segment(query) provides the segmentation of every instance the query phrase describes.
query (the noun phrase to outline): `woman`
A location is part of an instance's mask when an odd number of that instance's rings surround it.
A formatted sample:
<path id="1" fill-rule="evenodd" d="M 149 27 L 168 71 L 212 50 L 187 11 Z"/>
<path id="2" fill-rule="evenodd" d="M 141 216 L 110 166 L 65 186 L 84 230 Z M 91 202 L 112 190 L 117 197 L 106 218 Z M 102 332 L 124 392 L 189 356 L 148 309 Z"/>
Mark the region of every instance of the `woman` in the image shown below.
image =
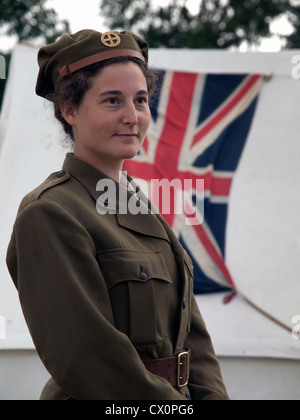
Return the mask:
<path id="1" fill-rule="evenodd" d="M 45 387 L 41 398 L 47 400 L 76 399 L 131 400 L 228 399 L 213 348 L 193 295 L 193 268 L 190 259 L 163 218 L 151 212 L 151 205 L 143 195 L 136 194 L 136 186 L 131 178 L 127 181 L 121 171 L 124 160 L 134 158 L 143 142 L 150 122 L 149 100 L 154 84 L 154 75 L 148 68 L 148 43 L 129 31 L 102 34 L 91 30 L 85 30 L 73 35 L 65 35 L 55 43 L 41 49 L 38 58 L 40 69 L 36 90 L 37 94 L 53 102 L 56 116 L 74 143 L 74 154 L 68 154 L 61 171 L 52 175 L 22 201 L 7 254 L 8 267 L 19 294 L 25 318 L 39 355 L 52 377 Z M 120 211 L 119 195 L 125 195 L 127 202 L 134 197 L 147 210 L 135 215 Z M 116 198 L 100 187 L 103 180 L 110 180 L 115 187 Z M 115 211 L 108 211 L 115 199 Z M 99 212 L 100 202 L 107 211 Z"/>

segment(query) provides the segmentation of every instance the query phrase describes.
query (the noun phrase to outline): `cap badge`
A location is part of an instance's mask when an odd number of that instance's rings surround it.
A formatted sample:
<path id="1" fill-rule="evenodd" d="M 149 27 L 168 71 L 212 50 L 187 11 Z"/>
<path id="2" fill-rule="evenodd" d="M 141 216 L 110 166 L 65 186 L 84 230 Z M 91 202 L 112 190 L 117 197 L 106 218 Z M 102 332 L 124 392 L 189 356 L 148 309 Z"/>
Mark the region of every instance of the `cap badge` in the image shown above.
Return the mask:
<path id="1" fill-rule="evenodd" d="M 116 47 L 121 43 L 121 39 L 119 35 L 117 33 L 111 32 L 107 32 L 101 35 L 101 42 L 106 46 L 112 48 Z"/>

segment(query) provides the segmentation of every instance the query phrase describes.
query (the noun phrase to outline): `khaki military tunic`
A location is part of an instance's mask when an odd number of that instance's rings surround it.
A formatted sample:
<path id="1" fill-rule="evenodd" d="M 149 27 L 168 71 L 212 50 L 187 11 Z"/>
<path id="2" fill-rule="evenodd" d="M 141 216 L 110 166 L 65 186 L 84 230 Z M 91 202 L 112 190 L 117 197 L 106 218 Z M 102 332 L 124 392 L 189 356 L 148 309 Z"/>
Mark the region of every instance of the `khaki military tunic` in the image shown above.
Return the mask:
<path id="1" fill-rule="evenodd" d="M 107 192 L 97 190 L 98 181 L 107 177 L 69 153 L 64 163 L 63 170 L 50 176 L 40 187 L 25 197 L 20 207 L 7 254 L 7 263 L 13 280 L 18 290 L 23 312 L 39 356 L 52 377 L 42 393 L 42 399 L 109 400 L 133 400 L 228 399 L 211 341 L 193 295 L 193 267 L 190 259 L 169 227 L 160 215 L 155 214 L 148 208 L 145 214 L 122 214 L 118 211 L 100 215 L 95 207 Z M 192 353 L 189 386 L 176 389 L 165 380 L 147 371 L 142 360 L 172 357 L 175 352 L 185 347 L 190 348 Z M 134 194 L 126 190 L 127 198 L 131 199 Z M 115 182 L 117 194 L 122 186 Z M 148 206 L 147 201 L 140 200 L 143 206 Z M 111 197 L 106 196 L 108 207 Z"/>

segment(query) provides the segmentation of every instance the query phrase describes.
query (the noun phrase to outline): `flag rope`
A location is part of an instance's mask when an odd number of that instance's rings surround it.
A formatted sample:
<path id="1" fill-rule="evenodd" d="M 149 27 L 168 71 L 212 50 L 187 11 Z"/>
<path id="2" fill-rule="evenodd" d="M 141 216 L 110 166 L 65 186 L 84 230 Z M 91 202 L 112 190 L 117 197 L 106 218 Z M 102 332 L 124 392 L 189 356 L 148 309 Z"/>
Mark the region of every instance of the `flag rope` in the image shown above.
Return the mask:
<path id="1" fill-rule="evenodd" d="M 289 326 L 280 320 L 263 309 L 255 303 L 243 293 L 239 290 L 238 289 L 234 289 L 231 293 L 224 298 L 224 304 L 227 304 L 231 302 L 234 297 L 238 295 L 239 296 L 248 304 L 264 316 L 282 328 L 291 333 L 293 333 L 293 327 Z"/>

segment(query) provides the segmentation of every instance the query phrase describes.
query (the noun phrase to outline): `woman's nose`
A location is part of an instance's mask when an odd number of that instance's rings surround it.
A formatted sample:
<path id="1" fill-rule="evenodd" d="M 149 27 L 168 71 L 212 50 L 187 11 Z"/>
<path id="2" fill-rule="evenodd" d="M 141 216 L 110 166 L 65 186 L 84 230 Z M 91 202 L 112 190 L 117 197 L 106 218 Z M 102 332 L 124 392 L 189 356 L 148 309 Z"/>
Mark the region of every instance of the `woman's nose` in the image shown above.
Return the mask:
<path id="1" fill-rule="evenodd" d="M 129 103 L 124 107 L 123 124 L 127 124 L 134 125 L 138 124 L 138 117 L 136 108 L 134 104 L 135 103 Z"/>

